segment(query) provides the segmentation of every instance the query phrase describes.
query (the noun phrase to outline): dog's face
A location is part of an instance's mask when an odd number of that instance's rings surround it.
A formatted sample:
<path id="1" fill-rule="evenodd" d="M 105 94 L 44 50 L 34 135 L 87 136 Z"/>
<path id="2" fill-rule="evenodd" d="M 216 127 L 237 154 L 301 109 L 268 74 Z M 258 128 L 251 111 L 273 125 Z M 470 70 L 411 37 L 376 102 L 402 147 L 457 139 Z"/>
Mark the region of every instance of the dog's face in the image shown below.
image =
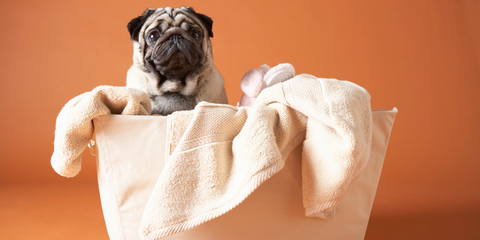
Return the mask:
<path id="1" fill-rule="evenodd" d="M 134 42 L 134 63 L 127 76 L 127 87 L 130 84 L 147 92 L 151 97 L 155 113 L 155 102 L 171 105 L 176 105 L 167 108 L 179 108 L 158 112 L 163 115 L 173 111 L 191 109 L 200 101 L 211 101 L 215 99 L 204 99 L 210 90 L 201 88 L 210 83 L 221 81 L 221 86 L 223 90 L 223 80 L 213 64 L 210 38 L 213 37 L 212 27 L 213 21 L 208 16 L 197 13 L 191 8 L 183 7 L 181 8 L 170 8 L 148 9 L 140 16 L 130 21 L 128 27 L 131 38 Z M 212 82 L 211 78 L 221 78 Z"/>

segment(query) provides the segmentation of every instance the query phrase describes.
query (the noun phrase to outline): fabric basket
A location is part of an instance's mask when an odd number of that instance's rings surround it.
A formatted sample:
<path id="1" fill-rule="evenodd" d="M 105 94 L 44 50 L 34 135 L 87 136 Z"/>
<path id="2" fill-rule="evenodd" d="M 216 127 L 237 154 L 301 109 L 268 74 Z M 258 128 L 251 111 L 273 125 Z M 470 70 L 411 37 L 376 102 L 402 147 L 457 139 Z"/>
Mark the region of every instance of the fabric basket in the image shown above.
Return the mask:
<path id="1" fill-rule="evenodd" d="M 356 181 L 335 210 L 335 219 L 329 220 L 306 217 L 302 204 L 301 167 L 301 145 L 291 152 L 283 169 L 264 183 L 244 201 L 226 214 L 186 231 L 169 236 L 163 239 L 229 239 L 233 240 L 240 239 L 274 239 L 278 240 L 295 239 L 303 240 L 312 239 L 364 239 L 368 222 L 380 176 L 391 131 L 397 110 L 376 110 L 372 111 L 373 121 L 373 134 L 371 154 L 367 165 L 361 177 Z M 110 240 L 130 240 L 139 239 L 138 229 L 146 204 L 166 161 L 167 133 L 167 116 L 142 116 L 106 115 L 94 119 L 96 144 L 94 149 L 97 160 L 98 180 L 102 207 Z"/>

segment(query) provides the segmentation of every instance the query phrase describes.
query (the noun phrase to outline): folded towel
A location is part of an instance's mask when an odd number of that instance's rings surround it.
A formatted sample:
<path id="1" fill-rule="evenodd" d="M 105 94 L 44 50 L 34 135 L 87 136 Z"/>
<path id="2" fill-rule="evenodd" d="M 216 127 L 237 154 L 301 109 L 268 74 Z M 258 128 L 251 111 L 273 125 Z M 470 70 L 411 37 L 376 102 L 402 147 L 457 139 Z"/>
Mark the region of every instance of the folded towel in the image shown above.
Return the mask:
<path id="1" fill-rule="evenodd" d="M 252 108 L 204 103 L 200 103 L 193 111 L 176 112 L 169 116 L 169 128 L 167 134 L 170 144 L 168 148 L 169 157 L 145 209 L 140 228 L 140 234 L 143 239 L 158 239 L 191 228 L 225 213 L 239 204 L 263 182 L 283 168 L 286 159 L 292 149 L 303 142 L 302 169 L 303 202 L 307 216 L 317 217 L 329 219 L 334 217 L 334 208 L 344 195 L 351 183 L 360 176 L 370 154 L 372 127 L 370 96 L 366 90 L 352 83 L 333 79 L 322 79 L 307 75 L 299 75 L 287 81 L 263 90 Z"/>
<path id="2" fill-rule="evenodd" d="M 59 174 L 66 177 L 73 177 L 78 174 L 81 168 L 81 154 L 93 137 L 94 129 L 92 119 L 98 116 L 110 114 L 145 115 L 150 115 L 151 109 L 151 104 L 148 95 L 140 90 L 124 87 L 100 86 L 89 92 L 85 93 L 74 98 L 65 105 L 57 117 L 55 133 L 54 148 L 54 152 L 51 159 L 51 164 L 54 170 Z"/>

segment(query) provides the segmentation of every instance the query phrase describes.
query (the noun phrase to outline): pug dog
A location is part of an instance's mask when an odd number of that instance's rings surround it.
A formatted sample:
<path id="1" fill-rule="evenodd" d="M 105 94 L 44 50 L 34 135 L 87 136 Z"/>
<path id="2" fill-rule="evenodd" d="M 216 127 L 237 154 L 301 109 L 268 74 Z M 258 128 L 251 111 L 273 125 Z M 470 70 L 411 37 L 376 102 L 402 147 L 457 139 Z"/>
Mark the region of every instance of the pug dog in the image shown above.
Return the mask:
<path id="1" fill-rule="evenodd" d="M 191 7 L 172 8 L 167 6 L 166 8 L 148 9 L 140 16 L 131 20 L 127 26 L 133 45 L 133 64 L 127 72 L 127 87 L 139 89 L 149 94 L 152 104 L 152 114 L 168 115 L 175 111 L 194 109 L 199 102 L 204 101 L 214 103 L 227 104 L 227 100 L 223 78 L 213 63 L 211 40 L 213 36 L 212 28 L 213 22 L 211 18 L 203 14 L 198 13 Z"/>

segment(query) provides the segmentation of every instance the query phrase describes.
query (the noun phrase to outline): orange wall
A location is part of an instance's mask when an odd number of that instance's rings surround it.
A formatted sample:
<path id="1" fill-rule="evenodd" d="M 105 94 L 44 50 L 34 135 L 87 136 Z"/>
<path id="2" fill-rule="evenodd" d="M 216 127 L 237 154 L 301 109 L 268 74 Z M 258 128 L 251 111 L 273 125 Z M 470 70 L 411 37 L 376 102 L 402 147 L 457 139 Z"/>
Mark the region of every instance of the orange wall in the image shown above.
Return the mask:
<path id="1" fill-rule="evenodd" d="M 306 1 L 260 1 L 256 0 L 232 1 L 128 1 L 2 0 L 0 4 L 0 68 L 1 94 L 0 183 L 19 182 L 71 182 L 96 181 L 94 158 L 85 152 L 82 172 L 74 179 L 66 179 L 57 175 L 50 167 L 56 115 L 68 100 L 99 85 L 124 85 L 126 72 L 131 63 L 132 49 L 126 24 L 148 7 L 189 5 L 214 19 L 214 31 L 213 46 L 215 63 L 224 77 L 230 104 L 235 105 L 241 95 L 239 84 L 245 71 L 265 63 L 273 66 L 287 61 L 296 67 L 297 72 L 352 81 L 366 88 L 372 94 L 372 109 L 399 108 L 399 113 L 394 128 L 379 189 L 380 198 L 402 204 L 407 208 L 419 204 L 433 204 L 432 199 L 443 199 L 445 204 L 462 199 L 459 204 L 479 206 L 480 190 L 480 126 L 480 3 L 476 1 L 438 1 L 434 0 L 410 1 Z"/>

